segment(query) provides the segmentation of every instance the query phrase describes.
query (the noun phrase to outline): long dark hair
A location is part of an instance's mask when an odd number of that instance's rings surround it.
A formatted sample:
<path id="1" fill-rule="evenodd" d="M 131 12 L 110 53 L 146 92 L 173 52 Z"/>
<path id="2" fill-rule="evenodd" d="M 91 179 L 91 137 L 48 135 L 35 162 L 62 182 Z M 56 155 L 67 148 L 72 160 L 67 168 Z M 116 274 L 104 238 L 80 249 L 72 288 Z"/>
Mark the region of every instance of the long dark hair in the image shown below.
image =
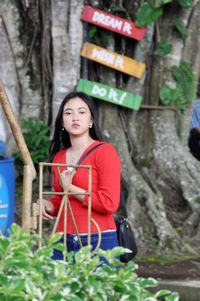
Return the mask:
<path id="1" fill-rule="evenodd" d="M 98 123 L 98 118 L 97 111 L 95 105 L 93 101 L 89 96 L 82 92 L 71 92 L 67 95 L 66 95 L 61 104 L 55 121 L 55 128 L 53 138 L 51 142 L 49 153 L 49 159 L 51 163 L 53 159 L 53 158 L 57 152 L 70 146 L 71 146 L 69 135 L 67 131 L 63 129 L 62 121 L 63 109 L 65 105 L 69 100 L 73 98 L 78 97 L 84 101 L 88 106 L 90 110 L 93 120 L 93 124 L 92 128 L 89 128 L 89 136 L 95 140 L 102 140 L 102 136 Z"/>

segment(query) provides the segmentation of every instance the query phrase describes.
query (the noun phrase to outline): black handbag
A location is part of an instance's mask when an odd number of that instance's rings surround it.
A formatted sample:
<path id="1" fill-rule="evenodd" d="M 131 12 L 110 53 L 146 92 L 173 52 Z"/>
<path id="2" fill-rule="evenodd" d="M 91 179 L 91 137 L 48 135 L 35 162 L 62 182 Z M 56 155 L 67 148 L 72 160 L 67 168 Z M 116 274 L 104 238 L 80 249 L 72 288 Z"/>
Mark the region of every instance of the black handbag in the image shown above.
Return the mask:
<path id="1" fill-rule="evenodd" d="M 117 229 L 117 233 L 119 245 L 132 251 L 131 253 L 125 253 L 120 256 L 120 261 L 126 263 L 131 260 L 136 256 L 137 252 L 137 246 L 135 240 L 134 235 L 131 228 L 130 224 L 128 220 L 128 216 L 126 206 L 124 195 L 122 188 L 121 186 L 120 200 L 120 204 L 122 208 L 123 212 L 123 217 L 121 218 L 117 218 L 115 221 Z"/>

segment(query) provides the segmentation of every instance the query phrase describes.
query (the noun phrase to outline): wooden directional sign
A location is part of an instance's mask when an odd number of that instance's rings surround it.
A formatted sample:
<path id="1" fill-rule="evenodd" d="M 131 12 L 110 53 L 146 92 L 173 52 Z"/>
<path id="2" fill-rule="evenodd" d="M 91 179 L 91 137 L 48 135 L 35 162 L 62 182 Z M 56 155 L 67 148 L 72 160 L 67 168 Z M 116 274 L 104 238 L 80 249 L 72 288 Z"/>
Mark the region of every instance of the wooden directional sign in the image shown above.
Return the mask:
<path id="1" fill-rule="evenodd" d="M 104 85 L 97 82 L 89 81 L 84 79 L 80 79 L 78 85 L 76 89 L 79 92 L 83 92 L 93 97 L 101 99 L 112 103 L 132 109 L 137 110 L 139 110 L 142 101 L 142 97 L 131 93 Z"/>
<path id="2" fill-rule="evenodd" d="M 145 64 L 137 61 L 128 57 L 115 53 L 106 49 L 87 42 L 86 42 L 83 47 L 82 52 L 81 50 L 81 55 L 99 63 L 100 63 L 117 70 L 138 78 L 141 78 L 145 69 Z"/>
<path id="3" fill-rule="evenodd" d="M 111 14 L 106 13 L 102 11 L 91 7 L 86 5 L 84 8 L 81 19 L 88 22 L 118 33 L 129 37 L 134 39 L 139 40 L 143 39 L 146 29 L 145 27 L 140 28 L 136 27 L 134 23 L 130 21 L 116 16 Z"/>

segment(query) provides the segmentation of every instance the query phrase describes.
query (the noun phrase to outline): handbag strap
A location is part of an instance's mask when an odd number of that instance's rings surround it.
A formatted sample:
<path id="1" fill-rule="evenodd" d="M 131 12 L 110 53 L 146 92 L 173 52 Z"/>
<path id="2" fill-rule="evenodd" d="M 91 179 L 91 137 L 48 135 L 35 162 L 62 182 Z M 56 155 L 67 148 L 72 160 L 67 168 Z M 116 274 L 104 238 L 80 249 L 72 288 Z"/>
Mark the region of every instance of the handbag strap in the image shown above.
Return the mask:
<path id="1" fill-rule="evenodd" d="M 97 145 L 92 148 L 86 152 L 84 156 L 78 161 L 76 165 L 80 165 L 80 164 L 85 158 L 86 157 L 94 150 L 100 146 L 101 145 L 106 143 L 101 143 Z M 78 168 L 77 166 L 76 170 Z"/>
<path id="2" fill-rule="evenodd" d="M 120 185 L 120 203 L 122 208 L 123 214 L 123 216 L 124 218 L 128 218 L 128 215 L 125 201 L 124 192 L 122 186 L 122 182 Z"/>

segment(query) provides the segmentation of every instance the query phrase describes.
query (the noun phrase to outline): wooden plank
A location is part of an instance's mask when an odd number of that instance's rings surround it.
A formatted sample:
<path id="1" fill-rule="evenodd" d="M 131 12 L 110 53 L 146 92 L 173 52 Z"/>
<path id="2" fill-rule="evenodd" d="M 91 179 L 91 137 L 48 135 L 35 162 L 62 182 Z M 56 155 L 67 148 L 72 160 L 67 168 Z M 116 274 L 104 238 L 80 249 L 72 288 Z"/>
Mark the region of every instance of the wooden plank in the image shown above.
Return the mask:
<path id="1" fill-rule="evenodd" d="M 145 27 L 140 28 L 135 25 L 134 22 L 119 17 L 94 8 L 90 6 L 85 5 L 82 15 L 81 19 L 88 22 L 107 29 L 113 31 L 122 35 L 124 35 L 137 40 L 142 40 L 146 31 Z"/>
<path id="2" fill-rule="evenodd" d="M 145 64 L 137 61 L 128 57 L 115 53 L 106 49 L 90 43 L 86 42 L 83 47 L 82 52 L 81 50 L 81 55 L 90 59 L 97 62 L 112 68 L 125 73 L 129 75 L 134 76 L 138 78 L 141 78 L 144 72 L 145 68 Z"/>
<path id="3" fill-rule="evenodd" d="M 129 92 L 117 89 L 100 83 L 87 80 L 83 79 L 80 79 L 77 86 L 76 90 L 79 92 L 83 92 L 93 97 L 125 107 L 136 110 L 139 110 L 142 101 L 142 97 Z"/>

